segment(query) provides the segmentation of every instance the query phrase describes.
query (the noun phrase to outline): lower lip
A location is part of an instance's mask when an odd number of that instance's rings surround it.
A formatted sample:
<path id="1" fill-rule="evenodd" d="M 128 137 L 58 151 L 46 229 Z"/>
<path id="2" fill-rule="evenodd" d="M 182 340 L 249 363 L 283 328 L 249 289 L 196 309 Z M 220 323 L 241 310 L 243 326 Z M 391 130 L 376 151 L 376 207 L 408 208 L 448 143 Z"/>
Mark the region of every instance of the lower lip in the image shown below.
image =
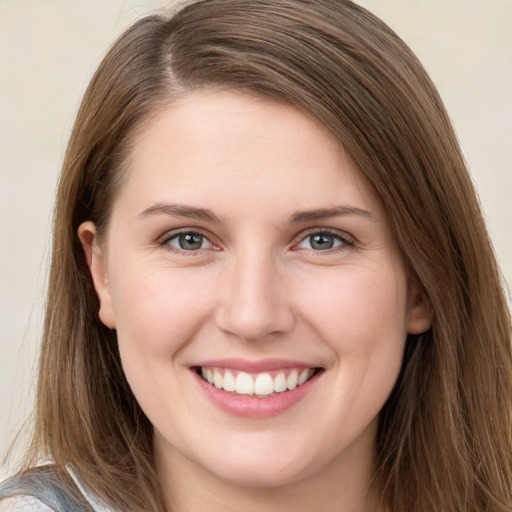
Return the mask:
<path id="1" fill-rule="evenodd" d="M 323 372 L 318 372 L 310 379 L 305 383 L 293 389 L 265 398 L 240 395 L 216 388 L 205 381 L 194 371 L 194 374 L 198 383 L 208 398 L 218 407 L 224 411 L 232 415 L 247 418 L 266 418 L 276 416 L 291 408 L 303 399 L 316 383 Z"/>

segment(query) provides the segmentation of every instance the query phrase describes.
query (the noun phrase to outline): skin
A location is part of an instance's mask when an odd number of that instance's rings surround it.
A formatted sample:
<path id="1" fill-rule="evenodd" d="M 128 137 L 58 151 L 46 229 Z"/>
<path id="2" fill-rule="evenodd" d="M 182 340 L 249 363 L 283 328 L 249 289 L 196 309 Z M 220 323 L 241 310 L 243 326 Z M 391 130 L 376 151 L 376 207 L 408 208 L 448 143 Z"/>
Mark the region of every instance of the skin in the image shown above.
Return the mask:
<path id="1" fill-rule="evenodd" d="M 313 118 L 291 107 L 225 91 L 200 91 L 189 94 L 148 121 L 136 138 L 125 181 L 115 202 L 105 240 L 100 245 L 92 222 L 83 223 L 79 230 L 101 305 L 100 319 L 117 331 L 123 367 L 135 396 L 155 428 L 155 457 L 168 505 L 184 511 L 201 510 L 295 511 L 330 510 L 357 512 L 383 509 L 369 490 L 378 414 L 392 389 L 400 370 L 407 333 L 421 333 L 429 327 L 430 319 L 417 287 L 409 280 L 380 201 L 328 131 Z M 292 359 L 324 370 L 302 401 L 275 417 L 254 419 L 234 416 L 218 408 L 204 393 L 190 367 L 199 361 L 230 357 L 256 361 L 270 357 Z M 177 230 L 200 233 L 204 240 L 198 250 L 180 250 Z M 160 206 L 178 204 L 210 211 L 216 220 L 202 218 Z M 312 245 L 311 234 L 323 233 L 333 247 L 323 251 Z M 317 215 L 297 217 L 297 212 L 317 211 Z M 325 210 L 341 207 L 337 215 L 325 215 Z"/>

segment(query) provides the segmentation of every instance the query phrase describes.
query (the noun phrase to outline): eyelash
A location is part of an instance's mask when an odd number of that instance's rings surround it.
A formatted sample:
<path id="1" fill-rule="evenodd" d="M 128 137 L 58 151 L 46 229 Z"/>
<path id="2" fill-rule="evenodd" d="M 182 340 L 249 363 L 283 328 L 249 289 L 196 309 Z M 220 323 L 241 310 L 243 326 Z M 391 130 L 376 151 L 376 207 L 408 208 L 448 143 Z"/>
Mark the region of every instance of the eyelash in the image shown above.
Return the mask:
<path id="1" fill-rule="evenodd" d="M 206 235 L 196 230 L 184 229 L 186 230 L 175 231 L 170 233 L 166 233 L 158 242 L 158 245 L 163 247 L 172 252 L 179 255 L 188 256 L 196 256 L 201 254 L 201 251 L 206 249 L 189 250 L 183 249 L 173 246 L 169 243 L 175 239 L 179 239 L 180 236 L 187 235 L 199 236 L 202 240 L 208 242 L 214 249 L 216 246 L 209 239 Z"/>
<path id="2" fill-rule="evenodd" d="M 323 250 L 305 249 L 316 255 L 328 255 L 342 251 L 354 246 L 355 244 L 355 240 L 347 234 L 337 231 L 329 229 L 322 229 L 314 228 L 305 233 L 302 233 L 300 240 L 294 247 L 295 248 L 308 239 L 315 235 L 325 235 L 332 237 L 340 243 L 338 246 Z"/>
<path id="3" fill-rule="evenodd" d="M 158 241 L 158 245 L 164 247 L 173 253 L 185 256 L 198 256 L 202 251 L 210 249 L 218 250 L 217 246 L 204 234 L 199 231 L 190 230 L 183 230 L 167 233 Z M 327 255 L 339 252 L 347 249 L 355 245 L 355 240 L 348 235 L 340 232 L 328 229 L 320 229 L 316 228 L 310 230 L 305 233 L 301 233 L 299 241 L 293 245 L 292 250 L 300 250 L 299 245 L 303 243 L 309 238 L 315 235 L 326 235 L 341 243 L 337 246 L 322 250 L 308 249 L 304 249 L 316 255 Z M 198 236 L 212 246 L 205 249 L 201 248 L 196 250 L 192 249 L 188 250 L 173 246 L 169 243 L 183 235 L 189 235 Z"/>

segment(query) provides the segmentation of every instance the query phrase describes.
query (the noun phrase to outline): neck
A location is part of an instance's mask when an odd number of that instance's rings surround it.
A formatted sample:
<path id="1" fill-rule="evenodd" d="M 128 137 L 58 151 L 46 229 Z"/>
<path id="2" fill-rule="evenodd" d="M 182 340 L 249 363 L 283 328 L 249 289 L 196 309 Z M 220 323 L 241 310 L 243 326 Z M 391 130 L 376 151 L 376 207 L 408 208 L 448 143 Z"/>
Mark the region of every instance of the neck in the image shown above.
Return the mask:
<path id="1" fill-rule="evenodd" d="M 362 452 L 356 449 L 353 454 L 345 454 L 337 458 L 317 472 L 304 478 L 277 486 L 266 487 L 241 485 L 218 478 L 213 474 L 168 445 L 162 447 L 156 442 L 155 448 L 157 469 L 162 485 L 167 511 L 192 512 L 205 509 L 211 512 L 237 512 L 241 510 L 248 512 L 290 512 L 309 512 L 313 510 L 322 510 L 322 512 L 383 512 L 387 509 L 380 502 L 378 492 L 371 488 L 373 453 L 368 453 L 361 459 Z M 369 464 L 362 465 L 360 460 L 366 460 Z"/>

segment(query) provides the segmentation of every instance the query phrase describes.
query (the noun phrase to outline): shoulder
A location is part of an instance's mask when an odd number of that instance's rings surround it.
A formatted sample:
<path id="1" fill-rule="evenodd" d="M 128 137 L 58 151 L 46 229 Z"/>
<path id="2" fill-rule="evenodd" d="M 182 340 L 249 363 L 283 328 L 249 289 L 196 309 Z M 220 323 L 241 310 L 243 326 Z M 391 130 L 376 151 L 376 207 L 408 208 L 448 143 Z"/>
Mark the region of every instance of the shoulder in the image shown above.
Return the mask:
<path id="1" fill-rule="evenodd" d="M 60 468 L 55 465 L 44 465 L 23 471 L 0 483 L 0 512 L 39 512 L 58 511 L 91 512 L 93 510 L 87 500 L 76 486 L 65 468 Z"/>
<path id="2" fill-rule="evenodd" d="M 31 496 L 15 496 L 0 500 L 0 512 L 53 512 L 53 510 L 44 504 L 36 498 Z"/>
<path id="3" fill-rule="evenodd" d="M 102 504 L 99 498 L 87 489 L 71 466 L 60 467 L 49 464 L 32 468 L 17 474 L 0 483 L 0 512 L 51 512 L 62 511 L 85 512 L 116 512 Z"/>

